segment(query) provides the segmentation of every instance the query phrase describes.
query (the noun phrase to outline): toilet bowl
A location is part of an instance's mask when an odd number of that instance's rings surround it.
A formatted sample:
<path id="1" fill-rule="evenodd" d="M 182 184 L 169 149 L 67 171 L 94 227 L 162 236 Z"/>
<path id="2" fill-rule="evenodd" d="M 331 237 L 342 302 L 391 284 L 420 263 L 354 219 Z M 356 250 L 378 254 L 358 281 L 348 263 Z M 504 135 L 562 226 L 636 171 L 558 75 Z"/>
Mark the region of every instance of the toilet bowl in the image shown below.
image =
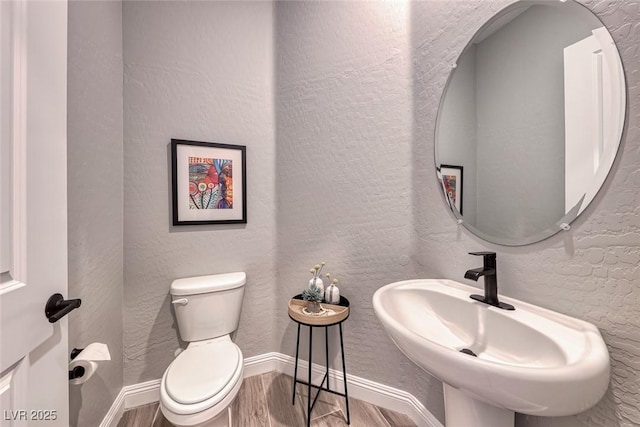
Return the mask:
<path id="1" fill-rule="evenodd" d="M 167 369 L 162 377 L 160 393 L 161 410 L 168 421 L 177 426 L 220 427 L 230 425 L 230 413 L 229 408 L 242 384 L 243 372 L 243 358 L 240 350 L 226 335 L 225 337 L 190 345 L 187 349 L 180 353 Z"/>
<path id="2" fill-rule="evenodd" d="M 226 274 L 175 280 L 171 286 L 172 302 L 175 308 L 179 331 L 182 339 L 189 342 L 187 348 L 179 354 L 166 370 L 161 380 L 160 395 L 160 408 L 165 418 L 174 425 L 180 427 L 228 427 L 232 424 L 230 407 L 242 384 L 244 365 L 243 355 L 239 347 L 231 340 L 230 333 L 237 328 L 242 300 L 245 278 L 244 273 Z"/>

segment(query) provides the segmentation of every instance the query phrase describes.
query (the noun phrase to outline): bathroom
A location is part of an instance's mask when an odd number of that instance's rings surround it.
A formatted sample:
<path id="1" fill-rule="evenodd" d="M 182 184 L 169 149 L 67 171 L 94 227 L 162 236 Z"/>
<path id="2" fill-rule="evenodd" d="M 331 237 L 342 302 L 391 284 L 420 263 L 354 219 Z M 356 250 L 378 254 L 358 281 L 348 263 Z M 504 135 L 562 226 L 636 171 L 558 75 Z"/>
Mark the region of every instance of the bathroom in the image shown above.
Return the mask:
<path id="1" fill-rule="evenodd" d="M 107 343 L 112 357 L 82 386 L 69 386 L 69 424 L 77 427 L 104 425 L 125 392 L 159 380 L 185 342 L 180 339 L 169 292 L 172 281 L 178 278 L 243 271 L 247 278 L 240 321 L 234 340 L 246 358 L 295 356 L 296 326 L 287 315 L 287 301 L 307 285 L 309 267 L 322 260 L 340 281 L 340 290 L 351 302 L 351 315 L 343 325 L 347 374 L 402 391 L 424 409 L 424 425 L 445 425 L 442 384 L 404 356 L 383 329 L 371 306 L 374 292 L 386 284 L 412 278 L 447 278 L 482 288 L 482 284 L 463 279 L 465 272 L 480 262 L 469 251 L 497 252 L 500 294 L 590 322 L 599 328 L 609 351 L 612 372 L 609 387 L 599 403 L 582 414 L 564 417 L 539 417 L 516 414 L 517 427 L 640 426 L 640 324 L 640 195 L 640 6 L 630 1 L 580 1 L 604 23 L 618 47 L 626 78 L 627 111 L 619 151 L 603 187 L 570 228 L 539 242 L 516 247 L 489 243 L 459 225 L 446 204 L 436 176 L 434 146 L 438 109 L 451 69 L 475 31 L 513 0 L 427 0 L 423 1 L 325 2 L 207 2 L 69 1 L 68 6 L 67 61 L 67 153 L 68 298 L 82 298 L 82 306 L 68 315 L 68 350 L 95 342 Z M 247 146 L 247 224 L 173 225 L 171 221 L 171 156 L 169 145 L 172 138 Z"/>

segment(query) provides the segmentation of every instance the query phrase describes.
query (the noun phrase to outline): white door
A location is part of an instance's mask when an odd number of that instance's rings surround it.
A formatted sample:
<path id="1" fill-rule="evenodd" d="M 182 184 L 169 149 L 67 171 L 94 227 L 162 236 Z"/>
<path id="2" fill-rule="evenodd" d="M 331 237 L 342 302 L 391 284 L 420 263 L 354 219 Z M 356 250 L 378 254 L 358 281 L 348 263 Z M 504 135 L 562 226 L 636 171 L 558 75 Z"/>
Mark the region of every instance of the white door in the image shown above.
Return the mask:
<path id="1" fill-rule="evenodd" d="M 620 124 L 624 122 L 625 99 L 624 76 L 621 63 L 614 42 L 606 28 L 602 27 L 592 31 L 592 35 L 569 46 L 564 49 L 565 135 L 565 212 L 567 213 L 585 198 L 576 214 L 580 213 L 589 204 L 604 181 L 616 155 L 622 131 Z"/>
<path id="2" fill-rule="evenodd" d="M 67 317 L 53 324 L 45 317 L 44 306 L 51 294 L 60 293 L 67 297 L 66 118 L 67 1 L 35 2 L 17 0 L 12 2 L 0 1 L 1 160 L 0 261 L 0 426 L 68 426 L 68 392 Z"/>

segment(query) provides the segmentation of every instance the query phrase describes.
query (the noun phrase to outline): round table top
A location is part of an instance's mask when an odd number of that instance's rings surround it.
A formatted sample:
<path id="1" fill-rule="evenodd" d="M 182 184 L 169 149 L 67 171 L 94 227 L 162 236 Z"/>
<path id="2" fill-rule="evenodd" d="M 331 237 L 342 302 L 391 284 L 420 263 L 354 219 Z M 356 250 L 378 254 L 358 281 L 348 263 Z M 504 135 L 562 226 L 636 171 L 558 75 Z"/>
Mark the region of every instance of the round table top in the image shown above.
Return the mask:
<path id="1" fill-rule="evenodd" d="M 350 310 L 349 307 L 350 304 L 348 299 L 342 296 L 341 295 L 339 304 L 333 304 L 321 303 L 324 308 L 333 311 L 333 313 L 317 316 L 306 314 L 302 310 L 306 305 L 307 302 L 303 300 L 300 293 L 289 300 L 288 309 L 289 317 L 296 322 L 302 324 L 312 327 L 329 326 L 340 324 L 349 317 Z"/>

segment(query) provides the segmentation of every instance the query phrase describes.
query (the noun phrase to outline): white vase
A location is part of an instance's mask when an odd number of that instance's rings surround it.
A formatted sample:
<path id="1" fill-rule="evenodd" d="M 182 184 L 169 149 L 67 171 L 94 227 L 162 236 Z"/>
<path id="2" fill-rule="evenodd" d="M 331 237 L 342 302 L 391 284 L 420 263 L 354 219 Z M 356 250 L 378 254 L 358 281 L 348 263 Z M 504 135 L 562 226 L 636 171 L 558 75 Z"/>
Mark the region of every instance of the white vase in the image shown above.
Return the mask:
<path id="1" fill-rule="evenodd" d="M 325 302 L 329 303 L 330 304 L 339 304 L 340 300 L 340 297 L 339 288 L 333 284 L 331 284 L 331 285 L 327 287 L 324 294 Z"/>
<path id="2" fill-rule="evenodd" d="M 324 294 L 324 287 L 323 282 L 321 278 L 311 278 L 309 282 L 309 288 L 310 288 L 315 284 Z"/>

